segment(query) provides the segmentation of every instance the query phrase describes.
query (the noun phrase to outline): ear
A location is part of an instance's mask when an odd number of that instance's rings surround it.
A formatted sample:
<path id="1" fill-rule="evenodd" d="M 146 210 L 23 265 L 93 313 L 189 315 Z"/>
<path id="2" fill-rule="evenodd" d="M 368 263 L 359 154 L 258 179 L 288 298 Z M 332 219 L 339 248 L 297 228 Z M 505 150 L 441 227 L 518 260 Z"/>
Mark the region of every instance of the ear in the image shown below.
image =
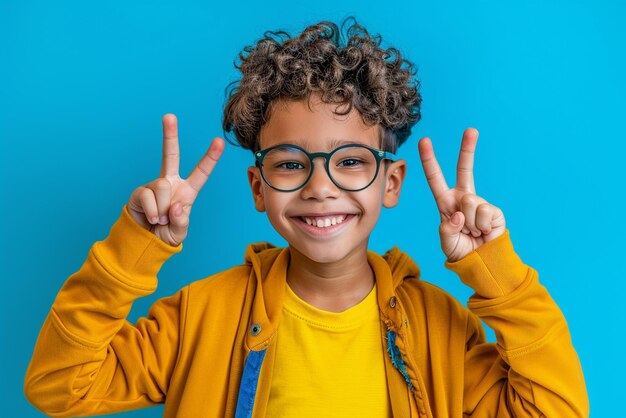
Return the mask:
<path id="1" fill-rule="evenodd" d="M 265 203 L 263 195 L 263 180 L 260 174 L 259 167 L 252 166 L 247 169 L 248 178 L 250 185 L 255 205 L 256 210 L 260 212 L 265 212 Z"/>
<path id="2" fill-rule="evenodd" d="M 396 206 L 399 200 L 400 192 L 406 172 L 406 160 L 398 160 L 389 165 L 385 174 L 386 178 L 385 189 L 383 199 L 383 206 L 387 208 L 392 208 Z"/>

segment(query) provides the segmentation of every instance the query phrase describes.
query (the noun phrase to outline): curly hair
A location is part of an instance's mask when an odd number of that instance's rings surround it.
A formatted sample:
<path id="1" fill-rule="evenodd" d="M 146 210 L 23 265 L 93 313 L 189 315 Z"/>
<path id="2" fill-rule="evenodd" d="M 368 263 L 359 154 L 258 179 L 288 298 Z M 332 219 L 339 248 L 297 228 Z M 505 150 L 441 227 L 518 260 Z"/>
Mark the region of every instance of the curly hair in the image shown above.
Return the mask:
<path id="1" fill-rule="evenodd" d="M 347 30 L 347 43 L 335 22 L 324 21 L 309 26 L 293 39 L 286 31 L 267 31 L 255 45 L 246 46 L 239 55 L 241 65 L 233 64 L 242 73 L 242 78 L 229 84 L 226 89 L 227 102 L 224 109 L 223 120 L 224 137 L 233 144 L 226 134 L 234 131 L 238 144 L 243 148 L 255 151 L 259 148 L 259 133 L 263 124 L 270 119 L 273 102 L 280 100 L 309 100 L 312 93 L 318 93 L 323 103 L 338 104 L 333 113 L 344 116 L 350 113 L 353 106 L 358 110 L 364 123 L 369 126 L 378 124 L 381 128 L 381 145 L 385 151 L 393 152 L 409 137 L 412 127 L 421 119 L 420 106 L 419 82 L 415 77 L 417 71 L 414 65 L 402 57 L 396 48 L 381 49 L 380 44 L 382 39 L 380 35 L 372 35 L 351 16 L 344 20 L 341 26 L 342 31 L 348 22 L 354 22 Z"/>

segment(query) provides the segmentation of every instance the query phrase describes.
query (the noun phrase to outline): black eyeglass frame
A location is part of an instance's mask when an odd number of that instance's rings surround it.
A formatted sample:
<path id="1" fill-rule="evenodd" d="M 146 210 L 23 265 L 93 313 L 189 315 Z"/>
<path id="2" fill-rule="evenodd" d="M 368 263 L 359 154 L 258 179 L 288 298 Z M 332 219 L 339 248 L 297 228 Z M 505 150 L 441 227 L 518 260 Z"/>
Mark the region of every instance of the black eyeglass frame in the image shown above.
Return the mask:
<path id="1" fill-rule="evenodd" d="M 280 192 L 291 192 L 296 191 L 304 187 L 308 182 L 313 174 L 314 168 L 313 160 L 320 157 L 325 159 L 325 168 L 328 176 L 335 185 L 342 190 L 346 191 L 355 192 L 363 190 L 370 186 L 374 182 L 378 175 L 381 160 L 387 159 L 393 162 L 397 161 L 397 156 L 390 152 L 376 149 L 363 144 L 351 143 L 337 147 L 329 153 L 320 152 L 310 153 L 298 145 L 290 144 L 280 144 L 261 150 L 254 152 L 255 160 L 255 165 L 259 168 L 262 178 L 269 187 Z M 309 159 L 311 168 L 308 176 L 300 186 L 296 188 L 287 190 L 278 188 L 271 185 L 269 181 L 265 178 L 263 171 L 263 161 L 268 152 L 278 148 L 293 148 L 303 152 Z M 333 154 L 340 150 L 350 147 L 359 147 L 367 149 L 373 154 L 376 160 L 376 171 L 371 181 L 363 187 L 358 189 L 348 189 L 338 184 L 331 174 L 329 165 Z"/>

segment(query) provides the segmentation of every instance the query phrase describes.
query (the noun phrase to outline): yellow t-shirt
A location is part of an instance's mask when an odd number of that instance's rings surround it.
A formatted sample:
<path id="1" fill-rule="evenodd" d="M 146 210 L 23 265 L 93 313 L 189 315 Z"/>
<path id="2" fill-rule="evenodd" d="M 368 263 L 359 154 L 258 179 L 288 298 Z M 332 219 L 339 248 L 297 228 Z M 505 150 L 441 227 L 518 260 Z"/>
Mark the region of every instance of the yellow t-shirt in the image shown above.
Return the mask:
<path id="1" fill-rule="evenodd" d="M 318 309 L 300 299 L 287 284 L 282 316 L 277 336 L 276 356 L 267 411 L 267 417 L 295 417 L 299 418 L 316 417 L 391 417 L 384 365 L 384 350 L 380 327 L 378 306 L 375 286 L 366 298 L 356 305 L 340 313 L 329 312 Z"/>

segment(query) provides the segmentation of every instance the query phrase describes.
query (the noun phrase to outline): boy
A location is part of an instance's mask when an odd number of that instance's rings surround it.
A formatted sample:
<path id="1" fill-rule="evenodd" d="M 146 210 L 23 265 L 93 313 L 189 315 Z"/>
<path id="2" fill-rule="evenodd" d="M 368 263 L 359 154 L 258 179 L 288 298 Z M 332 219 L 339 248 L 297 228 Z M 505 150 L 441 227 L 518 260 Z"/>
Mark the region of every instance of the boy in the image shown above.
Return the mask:
<path id="1" fill-rule="evenodd" d="M 235 132 L 238 143 L 254 152 L 255 165 L 247 170 L 256 210 L 265 211 L 272 225 L 290 245 L 283 250 L 264 243 L 249 245 L 244 264 L 192 284 L 154 304 L 148 316 L 133 325 L 124 320 L 134 300 L 155 290 L 158 270 L 170 256 L 182 250 L 192 204 L 214 168 L 225 146 L 218 137 L 187 179 L 180 179 L 177 123 L 173 114 L 163 117 L 163 158 L 160 178 L 135 190 L 107 238 L 94 244 L 83 267 L 65 282 L 42 328 L 25 381 L 26 396 L 41 410 L 55 416 L 102 414 L 165 403 L 165 417 L 318 417 L 322 416 L 395 417 L 525 416 L 577 417 L 589 414 L 583 375 L 562 314 L 537 279 L 537 272 L 521 262 L 513 249 L 501 210 L 475 194 L 472 173 L 478 131 L 468 128 L 463 135 L 455 188 L 448 188 L 428 137 L 418 142 L 422 164 L 441 216 L 440 236 L 447 266 L 476 291 L 466 309 L 443 291 L 419 279 L 419 267 L 396 247 L 382 256 L 367 250 L 367 243 L 382 208 L 397 204 L 407 164 L 393 155 L 419 119 L 420 98 L 411 65 L 394 49 L 380 50 L 379 40 L 354 23 L 346 47 L 342 47 L 335 24 L 325 22 L 306 28 L 299 37 L 282 41 L 268 36 L 242 54 L 240 86 L 232 90 L 224 114 L 224 129 Z M 498 344 L 486 344 L 480 317 L 497 332 Z"/>

